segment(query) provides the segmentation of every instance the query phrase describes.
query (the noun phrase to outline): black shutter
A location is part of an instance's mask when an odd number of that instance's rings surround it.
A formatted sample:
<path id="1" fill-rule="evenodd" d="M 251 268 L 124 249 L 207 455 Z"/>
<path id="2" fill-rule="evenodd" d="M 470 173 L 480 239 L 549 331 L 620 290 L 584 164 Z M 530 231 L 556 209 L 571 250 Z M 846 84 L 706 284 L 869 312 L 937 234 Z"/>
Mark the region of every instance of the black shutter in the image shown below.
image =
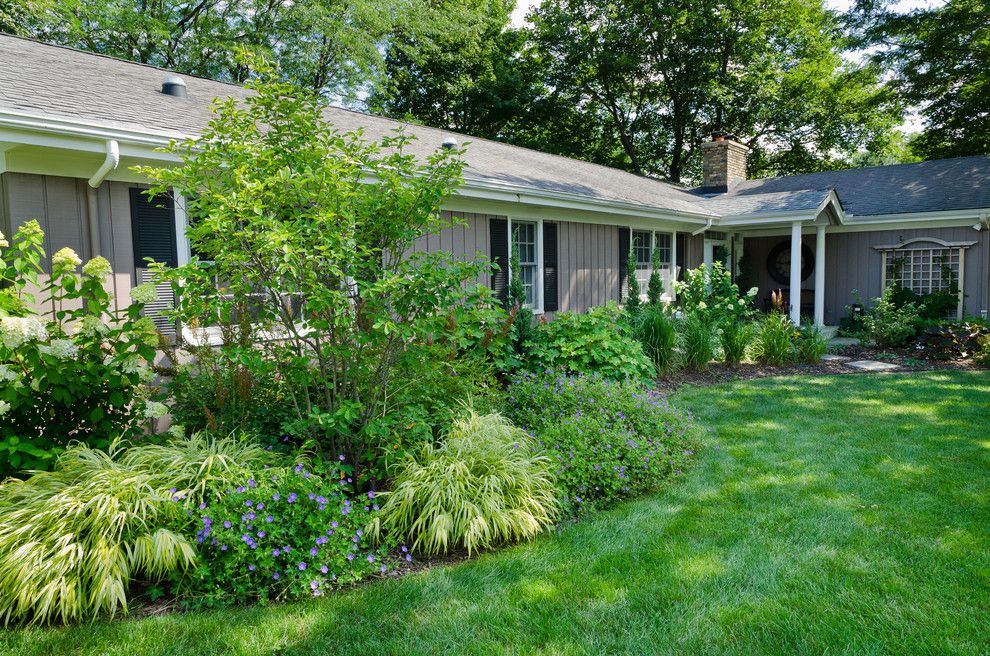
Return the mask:
<path id="1" fill-rule="evenodd" d="M 625 227 L 618 227 L 619 255 L 619 302 L 626 296 L 628 271 L 627 263 L 630 250 L 630 229 Z"/>
<path id="2" fill-rule="evenodd" d="M 154 282 L 154 276 L 148 269 L 149 264 L 146 258 L 174 267 L 178 266 L 174 206 L 172 197 L 166 194 L 150 199 L 143 188 L 131 188 L 130 193 L 132 228 L 137 284 Z M 160 281 L 156 286 L 158 297 L 156 301 L 145 305 L 143 315 L 151 318 L 159 332 L 171 340 L 176 336 L 176 324 L 163 314 L 175 305 L 170 283 Z"/>
<path id="3" fill-rule="evenodd" d="M 544 221 L 543 226 L 543 288 L 544 296 L 543 310 L 547 312 L 558 311 L 558 254 L 557 223 Z"/>
<path id="4" fill-rule="evenodd" d="M 680 279 L 683 273 L 686 253 L 686 242 L 684 233 L 678 233 L 676 236 L 676 247 L 677 253 L 675 265 L 678 273 L 676 279 Z"/>
<path id="5" fill-rule="evenodd" d="M 146 257 L 173 267 L 178 266 L 173 199 L 166 194 L 153 199 L 149 198 L 144 189 L 130 188 L 132 227 L 132 235 L 134 246 L 135 268 L 148 268 Z"/>
<path id="6" fill-rule="evenodd" d="M 508 299 L 508 278 L 509 260 L 508 223 L 507 219 L 490 217 L 489 222 L 490 251 L 489 256 L 491 260 L 499 268 L 491 273 L 491 287 L 499 301 L 505 304 Z"/>

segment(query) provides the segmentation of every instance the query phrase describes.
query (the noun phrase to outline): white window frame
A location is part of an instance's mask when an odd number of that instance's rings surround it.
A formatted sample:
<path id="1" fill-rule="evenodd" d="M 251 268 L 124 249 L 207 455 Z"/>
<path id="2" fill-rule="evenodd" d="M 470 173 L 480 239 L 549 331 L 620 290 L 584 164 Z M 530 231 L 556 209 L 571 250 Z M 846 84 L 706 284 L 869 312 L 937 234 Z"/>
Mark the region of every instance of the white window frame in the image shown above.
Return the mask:
<path id="1" fill-rule="evenodd" d="M 530 308 L 534 315 L 540 315 L 544 313 L 544 272 L 543 249 L 543 219 L 514 219 L 507 216 L 508 232 L 507 250 L 509 257 L 508 276 L 508 283 L 511 284 L 513 273 L 511 269 L 511 264 L 513 248 L 513 223 L 530 224 L 535 224 L 536 230 L 536 273 L 533 285 L 534 295 L 534 300 Z"/>

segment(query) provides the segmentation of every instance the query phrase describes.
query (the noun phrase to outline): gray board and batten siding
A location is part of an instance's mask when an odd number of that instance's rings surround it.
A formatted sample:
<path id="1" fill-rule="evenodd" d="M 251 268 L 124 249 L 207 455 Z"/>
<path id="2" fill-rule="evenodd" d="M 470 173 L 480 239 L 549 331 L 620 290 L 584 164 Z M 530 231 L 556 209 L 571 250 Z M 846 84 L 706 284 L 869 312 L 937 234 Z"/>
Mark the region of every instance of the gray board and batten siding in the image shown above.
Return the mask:
<path id="1" fill-rule="evenodd" d="M 963 313 L 977 317 L 985 307 L 987 288 L 990 281 L 986 254 L 990 248 L 990 230 L 975 231 L 970 227 L 943 227 L 943 228 L 897 229 L 870 231 L 828 232 L 826 236 L 825 277 L 825 323 L 834 326 L 846 314 L 845 307 L 855 302 L 853 293 L 856 289 L 864 303 L 870 305 L 882 292 L 882 254 L 875 247 L 901 243 L 914 238 L 935 238 L 947 242 L 977 242 L 966 249 L 963 279 Z M 788 236 L 746 237 L 743 247 L 751 258 L 761 299 L 771 290 L 788 287 L 772 279 L 768 271 L 767 258 L 770 252 L 777 244 L 790 241 Z M 815 235 L 804 234 L 801 241 L 815 253 Z M 814 290 L 814 275 L 810 274 L 802 283 L 802 290 Z"/>
<path id="2" fill-rule="evenodd" d="M 171 209 L 152 207 L 146 196 L 140 193 L 144 186 L 125 182 L 105 182 L 95 191 L 100 253 L 95 252 L 89 236 L 90 207 L 86 180 L 58 176 L 5 172 L 0 177 L 0 230 L 9 237 L 28 220 L 37 220 L 45 235 L 44 248 L 47 255 L 44 262 L 45 270 L 50 272 L 50 256 L 63 247 L 73 248 L 84 262 L 99 254 L 109 261 L 114 272 L 107 289 L 113 293 L 117 310 L 130 305 L 130 289 L 147 278 L 148 272 L 136 259 L 136 248 L 133 229 L 135 222 L 135 202 L 145 211 L 150 210 L 159 224 L 154 231 L 148 231 L 146 243 L 160 243 L 162 239 L 172 238 L 171 248 L 174 252 L 174 216 Z M 168 303 L 167 290 L 159 289 L 159 301 L 148 305 L 149 316 L 156 316 Z M 171 328 L 156 318 L 156 324 L 167 333 Z M 51 312 L 56 308 L 44 308 Z"/>

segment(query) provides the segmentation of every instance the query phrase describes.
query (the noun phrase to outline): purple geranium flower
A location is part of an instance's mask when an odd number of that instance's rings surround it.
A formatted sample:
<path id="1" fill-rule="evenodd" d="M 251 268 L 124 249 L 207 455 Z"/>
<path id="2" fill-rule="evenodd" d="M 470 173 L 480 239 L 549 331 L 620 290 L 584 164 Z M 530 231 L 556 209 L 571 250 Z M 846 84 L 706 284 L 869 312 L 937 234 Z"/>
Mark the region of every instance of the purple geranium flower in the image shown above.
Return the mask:
<path id="1" fill-rule="evenodd" d="M 307 562 L 301 561 L 298 564 L 298 569 L 302 571 L 302 570 L 306 570 L 307 566 Z"/>

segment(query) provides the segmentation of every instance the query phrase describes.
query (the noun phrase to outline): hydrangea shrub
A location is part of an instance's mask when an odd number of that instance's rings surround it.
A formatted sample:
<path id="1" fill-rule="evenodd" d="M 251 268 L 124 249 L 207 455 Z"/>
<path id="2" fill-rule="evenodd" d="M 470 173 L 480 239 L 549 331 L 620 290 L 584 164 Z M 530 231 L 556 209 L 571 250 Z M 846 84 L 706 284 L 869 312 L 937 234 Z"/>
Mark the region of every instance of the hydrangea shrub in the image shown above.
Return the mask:
<path id="1" fill-rule="evenodd" d="M 665 481 L 681 473 L 695 451 L 698 431 L 691 415 L 673 407 L 657 392 L 629 382 L 615 382 L 596 375 L 567 376 L 547 372 L 540 374 L 527 373 L 516 378 L 508 388 L 510 415 L 517 424 L 532 432 L 555 462 L 559 491 L 563 504 L 574 513 L 585 507 L 606 507 L 621 499 L 655 489 Z"/>
<path id="2" fill-rule="evenodd" d="M 100 256 L 84 264 L 75 252 L 65 247 L 52 255 L 50 276 L 43 266 L 43 232 L 36 221 L 29 221 L 19 228 L 10 244 L 0 233 L 0 476 L 27 469 L 46 469 L 70 439 L 105 449 L 113 439 L 136 431 L 143 419 L 164 415 L 166 408 L 160 403 L 146 401 L 158 336 L 151 319 L 140 316 L 145 303 L 155 299 L 155 288 L 149 284 L 132 289 L 133 304 L 121 311 L 114 310 L 113 299 L 103 284 L 112 273 L 109 262 Z M 34 307 L 55 308 L 52 313 L 38 314 Z"/>
<path id="3" fill-rule="evenodd" d="M 211 501 L 202 503 L 193 510 L 193 531 L 199 562 L 191 574 L 177 582 L 177 588 L 186 595 L 190 604 L 207 606 L 319 596 L 336 587 L 388 571 L 386 546 L 373 544 L 365 530 L 378 514 L 378 501 L 373 490 L 361 496 L 349 496 L 346 478 L 334 472 L 324 478 L 299 465 L 292 469 L 270 469 L 250 475 L 235 488 L 215 491 Z"/>

